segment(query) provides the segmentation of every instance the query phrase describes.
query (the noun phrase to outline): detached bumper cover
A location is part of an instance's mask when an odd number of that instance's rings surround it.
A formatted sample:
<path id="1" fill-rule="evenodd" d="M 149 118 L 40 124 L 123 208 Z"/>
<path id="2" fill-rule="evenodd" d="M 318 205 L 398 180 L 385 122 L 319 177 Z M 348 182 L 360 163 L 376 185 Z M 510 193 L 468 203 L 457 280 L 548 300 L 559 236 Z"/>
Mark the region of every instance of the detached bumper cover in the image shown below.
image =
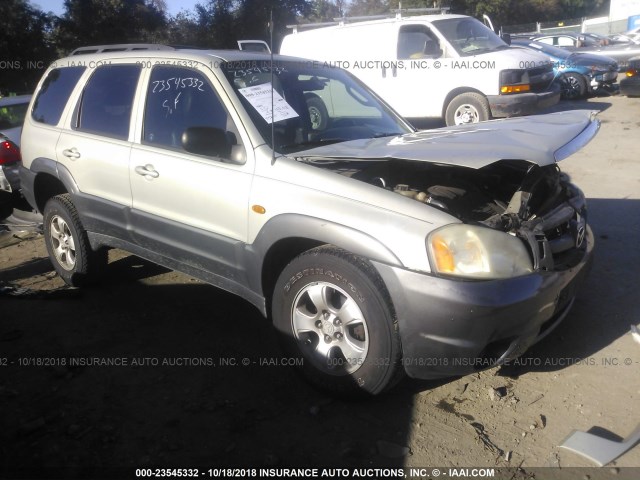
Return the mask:
<path id="1" fill-rule="evenodd" d="M 537 113 L 558 103 L 560 99 L 560 88 L 554 84 L 552 89 L 548 91 L 539 93 L 522 93 L 507 95 L 491 95 L 487 96 L 492 116 L 497 118 L 528 115 Z"/>
<path id="2" fill-rule="evenodd" d="M 404 367 L 409 377 L 427 379 L 464 375 L 500 364 L 519 357 L 534 343 L 552 330 L 560 322 L 571 306 L 578 287 L 587 273 L 591 263 L 594 244 L 591 230 L 587 229 L 587 244 L 581 261 L 574 267 L 565 271 L 536 273 L 511 279 L 487 281 L 463 281 L 436 277 L 373 262 L 388 287 L 396 310 L 403 348 Z"/>

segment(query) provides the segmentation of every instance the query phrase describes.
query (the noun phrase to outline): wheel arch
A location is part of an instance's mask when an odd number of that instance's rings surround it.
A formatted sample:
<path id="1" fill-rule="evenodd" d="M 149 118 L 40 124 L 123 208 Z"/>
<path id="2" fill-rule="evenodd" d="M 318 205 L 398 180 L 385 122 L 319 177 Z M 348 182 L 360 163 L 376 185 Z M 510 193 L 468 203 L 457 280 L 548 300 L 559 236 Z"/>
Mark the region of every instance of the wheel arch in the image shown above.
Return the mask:
<path id="1" fill-rule="evenodd" d="M 67 193 L 75 194 L 79 191 L 76 183 L 68 169 L 64 166 L 59 164 L 53 160 L 45 158 L 37 158 L 31 163 L 30 170 L 36 174 L 34 181 L 33 190 L 35 205 L 38 211 L 43 212 L 46 202 L 54 196 Z"/>
<path id="2" fill-rule="evenodd" d="M 482 96 L 488 102 L 487 96 L 481 91 L 470 87 L 459 87 L 452 90 L 447 94 L 443 103 L 442 110 L 442 118 L 444 119 L 446 116 L 446 112 L 449 105 L 454 98 L 461 94 L 468 93 L 474 93 Z"/>
<path id="3" fill-rule="evenodd" d="M 261 291 L 267 303 L 267 313 L 275 284 L 281 272 L 288 263 L 303 252 L 322 245 L 331 245 L 363 257 L 384 263 L 398 266 L 402 265 L 398 257 L 385 246 L 370 235 L 347 226 L 314 217 L 297 214 L 283 214 L 270 219 L 262 228 L 249 250 L 254 261 L 249 261 L 250 269 L 249 275 L 254 290 Z"/>

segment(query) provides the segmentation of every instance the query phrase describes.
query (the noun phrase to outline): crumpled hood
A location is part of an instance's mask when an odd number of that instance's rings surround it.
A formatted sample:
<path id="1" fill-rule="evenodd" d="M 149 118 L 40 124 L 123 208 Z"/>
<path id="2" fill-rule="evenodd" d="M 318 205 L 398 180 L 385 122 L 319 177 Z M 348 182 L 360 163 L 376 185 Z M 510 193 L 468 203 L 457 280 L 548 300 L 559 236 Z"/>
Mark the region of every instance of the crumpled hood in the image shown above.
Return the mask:
<path id="1" fill-rule="evenodd" d="M 501 160 L 513 159 L 524 160 L 543 166 L 562 160 L 581 148 L 598 132 L 599 122 L 593 118 L 596 113 L 583 110 L 565 112 L 484 122 L 475 124 L 429 130 L 393 137 L 352 140 L 311 149 L 296 153 L 295 157 L 308 157 L 353 160 L 402 159 L 461 166 L 477 169 Z"/>

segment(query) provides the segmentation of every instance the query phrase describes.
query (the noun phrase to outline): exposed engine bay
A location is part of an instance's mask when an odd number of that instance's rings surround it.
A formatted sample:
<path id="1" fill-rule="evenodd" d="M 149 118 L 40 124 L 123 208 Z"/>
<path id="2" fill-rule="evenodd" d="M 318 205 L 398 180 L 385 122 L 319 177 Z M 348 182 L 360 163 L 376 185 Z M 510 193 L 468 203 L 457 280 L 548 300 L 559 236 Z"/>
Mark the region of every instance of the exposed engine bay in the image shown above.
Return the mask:
<path id="1" fill-rule="evenodd" d="M 382 162 L 338 162 L 321 165 L 339 173 L 386 189 L 447 212 L 465 223 L 482 225 L 518 236 L 528 245 L 535 270 L 554 270 L 571 267 L 586 245 L 586 202 L 583 194 L 555 164 L 543 166 L 520 160 L 508 160 L 496 162 L 480 169 L 476 169 L 403 160 L 391 160 Z"/>

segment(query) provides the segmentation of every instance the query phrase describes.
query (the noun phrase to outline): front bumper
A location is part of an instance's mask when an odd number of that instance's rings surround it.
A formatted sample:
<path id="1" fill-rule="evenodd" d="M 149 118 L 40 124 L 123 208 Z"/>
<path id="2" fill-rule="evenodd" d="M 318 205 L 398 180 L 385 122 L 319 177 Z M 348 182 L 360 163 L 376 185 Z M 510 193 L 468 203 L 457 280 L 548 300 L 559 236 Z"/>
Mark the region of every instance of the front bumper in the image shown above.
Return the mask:
<path id="1" fill-rule="evenodd" d="M 596 90 L 600 88 L 614 88 L 613 85 L 617 82 L 618 72 L 616 71 L 611 71 L 603 73 L 592 76 L 589 87 L 591 91 Z"/>
<path id="2" fill-rule="evenodd" d="M 403 365 L 408 375 L 413 378 L 430 379 L 464 375 L 510 361 L 520 356 L 532 345 L 553 329 L 562 319 L 572 304 L 578 287 L 587 273 L 591 264 L 594 244 L 592 232 L 587 227 L 586 246 L 582 259 L 576 266 L 565 271 L 541 272 L 510 279 L 486 281 L 464 281 L 437 277 L 373 262 L 389 290 L 396 311 L 403 350 Z"/>
<path id="3" fill-rule="evenodd" d="M 553 84 L 551 90 L 539 93 L 520 93 L 508 95 L 491 95 L 487 96 L 492 116 L 497 118 L 528 115 L 537 113 L 558 103 L 560 99 L 560 88 Z"/>

